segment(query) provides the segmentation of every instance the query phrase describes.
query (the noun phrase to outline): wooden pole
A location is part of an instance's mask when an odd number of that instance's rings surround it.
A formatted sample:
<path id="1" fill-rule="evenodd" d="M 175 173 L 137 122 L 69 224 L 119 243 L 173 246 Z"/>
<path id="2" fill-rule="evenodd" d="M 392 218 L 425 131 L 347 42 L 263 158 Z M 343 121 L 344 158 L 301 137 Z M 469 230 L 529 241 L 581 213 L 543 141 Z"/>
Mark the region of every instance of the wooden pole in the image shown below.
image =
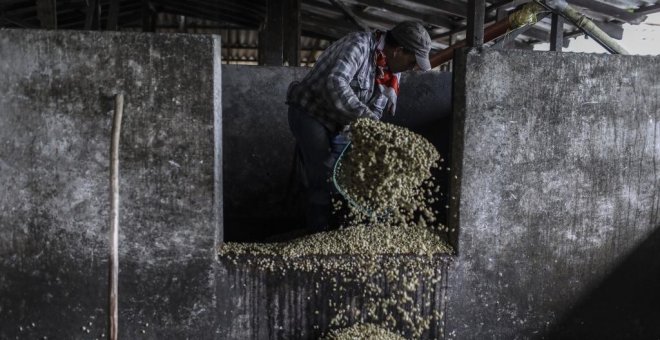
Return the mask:
<path id="1" fill-rule="evenodd" d="M 435 54 L 430 57 L 430 62 L 432 67 L 436 67 L 452 59 L 453 59 L 454 53 L 455 50 L 466 46 L 466 40 L 461 40 L 441 51 Z M 492 25 L 485 29 L 484 36 L 484 42 L 488 42 L 506 33 L 511 26 L 507 18 Z"/>
<path id="2" fill-rule="evenodd" d="M 485 10 L 485 0 L 468 0 L 467 4 L 468 10 L 466 37 L 467 47 L 481 47 L 484 43 L 484 32 Z"/>
<path id="3" fill-rule="evenodd" d="M 111 134 L 112 136 L 111 140 L 110 159 L 111 164 L 110 171 L 111 207 L 110 248 L 109 265 L 110 263 L 109 273 L 109 330 L 108 332 L 110 340 L 117 340 L 118 334 L 118 242 L 119 220 L 119 174 L 118 157 L 121 122 L 123 111 L 123 104 L 124 98 L 122 93 L 115 95 L 115 109 Z"/>

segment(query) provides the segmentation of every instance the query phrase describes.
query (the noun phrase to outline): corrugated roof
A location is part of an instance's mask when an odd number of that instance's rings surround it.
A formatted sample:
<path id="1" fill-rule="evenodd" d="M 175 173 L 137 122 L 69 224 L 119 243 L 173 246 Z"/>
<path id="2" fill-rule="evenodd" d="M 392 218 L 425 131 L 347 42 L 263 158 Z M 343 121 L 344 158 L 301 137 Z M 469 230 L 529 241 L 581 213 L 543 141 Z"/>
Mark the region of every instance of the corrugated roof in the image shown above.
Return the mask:
<path id="1" fill-rule="evenodd" d="M 374 29 L 386 30 L 402 20 L 415 20 L 423 22 L 433 35 L 435 51 L 450 45 L 450 39 L 461 39 L 466 22 L 467 1 L 453 0 L 301 0 L 302 39 L 301 44 L 301 65 L 311 64 L 330 42 L 349 32 L 361 29 L 356 22 Z M 117 0 L 119 5 L 118 25 L 120 30 L 153 30 L 159 32 L 210 33 L 223 35 L 223 57 L 225 61 L 239 63 L 256 63 L 258 52 L 259 28 L 263 26 L 266 15 L 266 0 L 241 1 L 237 0 L 153 0 L 149 1 Z M 54 12 L 58 29 L 81 29 L 97 27 L 107 28 L 111 0 L 99 0 L 100 13 L 91 11 L 96 0 L 1 0 L 0 5 L 0 27 L 15 27 L 36 28 L 49 25 L 48 19 Z M 622 23 L 639 23 L 645 18 L 645 14 L 660 11 L 660 4 L 653 0 L 568 0 L 568 2 L 590 17 L 607 32 L 620 39 Z M 549 40 L 550 22 L 547 18 L 516 38 L 518 44 L 532 44 Z M 493 22 L 497 18 L 498 10 L 502 13 L 530 0 L 487 0 L 487 21 Z M 567 23 L 564 27 L 566 37 L 581 33 L 574 27 Z M 53 13 L 52 2 L 56 7 Z"/>

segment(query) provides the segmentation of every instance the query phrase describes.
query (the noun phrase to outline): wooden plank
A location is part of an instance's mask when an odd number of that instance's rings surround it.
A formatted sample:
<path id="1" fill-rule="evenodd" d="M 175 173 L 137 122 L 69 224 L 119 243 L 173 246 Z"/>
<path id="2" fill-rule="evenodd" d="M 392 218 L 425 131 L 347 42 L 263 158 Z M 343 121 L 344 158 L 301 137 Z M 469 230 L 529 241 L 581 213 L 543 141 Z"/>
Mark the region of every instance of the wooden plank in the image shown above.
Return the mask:
<path id="1" fill-rule="evenodd" d="M 260 35 L 259 43 L 262 48 L 259 58 L 260 60 L 260 65 L 282 66 L 284 61 L 283 50 L 283 0 L 267 0 L 267 16 Z"/>
<path id="2" fill-rule="evenodd" d="M 390 3 L 377 0 L 356 0 L 354 3 L 381 9 L 392 13 L 421 21 L 435 26 L 451 28 L 457 24 L 454 21 L 445 15 L 439 14 L 428 14 L 428 11 L 420 11 L 412 8 L 399 6 Z"/>
<path id="3" fill-rule="evenodd" d="M 440 11 L 451 15 L 463 18 L 467 17 L 468 12 L 464 3 L 459 3 L 451 1 L 423 0 L 393 0 L 389 3 L 395 3 L 407 7 L 414 7 L 409 4 L 424 6 L 432 10 Z"/>
<path id="4" fill-rule="evenodd" d="M 100 29 L 100 25 L 101 7 L 100 0 L 89 0 L 86 10 L 86 15 L 84 29 L 89 30 Z"/>
<path id="5" fill-rule="evenodd" d="M 155 32 L 157 23 L 157 13 L 154 7 L 152 2 L 148 0 L 142 0 L 142 7 L 141 11 L 142 17 L 142 32 Z"/>
<path id="6" fill-rule="evenodd" d="M 36 0 L 37 14 L 38 18 L 41 23 L 41 27 L 45 29 L 57 29 L 57 21 L 56 0 Z"/>
<path id="7" fill-rule="evenodd" d="M 206 5 L 191 5 L 191 3 L 174 0 L 159 0 L 159 5 L 161 5 L 160 12 L 165 12 L 173 14 L 184 15 L 191 17 L 220 22 L 231 22 L 255 28 L 259 26 L 259 19 L 255 17 L 245 15 L 241 16 L 217 7 L 210 3 Z"/>
<path id="8" fill-rule="evenodd" d="M 645 6 L 639 8 L 634 11 L 634 13 L 642 15 L 646 15 L 655 13 L 660 12 L 660 3 L 657 3 L 657 4 Z"/>
<path id="9" fill-rule="evenodd" d="M 563 34 L 564 18 L 556 13 L 552 13 L 552 21 L 550 43 L 550 50 L 560 52 L 562 51 L 563 43 Z"/>
<path id="10" fill-rule="evenodd" d="M 485 9 L 485 0 L 468 0 L 468 20 L 466 36 L 467 47 L 481 47 L 484 43 L 484 31 Z"/>
<path id="11" fill-rule="evenodd" d="M 22 28 L 38 28 L 40 27 L 36 25 L 20 19 L 7 17 L 3 14 L 0 18 L 0 22 L 3 26 L 7 24 L 13 25 Z"/>
<path id="12" fill-rule="evenodd" d="M 603 3 L 598 1 L 590 0 L 566 0 L 569 4 L 586 8 L 606 15 L 631 24 L 638 24 L 644 21 L 646 18 L 645 14 L 639 13 L 629 12 L 614 6 Z"/>
<path id="13" fill-rule="evenodd" d="M 108 30 L 112 30 L 114 31 L 118 30 L 118 24 L 120 5 L 120 1 L 118 0 L 111 0 L 110 3 L 107 21 L 106 28 Z"/>
<path id="14" fill-rule="evenodd" d="M 363 21 L 353 12 L 353 10 L 340 0 L 328 0 L 332 3 L 344 13 L 351 23 L 352 23 L 359 29 L 365 31 L 370 31 L 370 26 Z"/>
<path id="15" fill-rule="evenodd" d="M 285 0 L 284 17 L 285 21 L 284 26 L 284 61 L 290 66 L 300 66 L 301 34 L 301 0 Z"/>

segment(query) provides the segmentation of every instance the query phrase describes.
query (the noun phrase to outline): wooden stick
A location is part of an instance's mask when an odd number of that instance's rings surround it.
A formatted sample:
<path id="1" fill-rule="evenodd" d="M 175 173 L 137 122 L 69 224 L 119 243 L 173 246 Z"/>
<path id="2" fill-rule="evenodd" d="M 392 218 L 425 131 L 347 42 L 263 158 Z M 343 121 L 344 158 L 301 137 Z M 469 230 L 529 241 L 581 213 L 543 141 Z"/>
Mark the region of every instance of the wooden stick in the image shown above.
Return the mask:
<path id="1" fill-rule="evenodd" d="M 111 165 L 110 170 L 111 208 L 110 249 L 109 265 L 110 263 L 109 273 L 109 339 L 116 340 L 118 336 L 118 242 L 119 220 L 119 164 L 118 156 L 122 114 L 123 114 L 123 104 L 124 98 L 122 93 L 115 95 L 115 109 L 111 134 L 112 134 L 110 156 Z"/>

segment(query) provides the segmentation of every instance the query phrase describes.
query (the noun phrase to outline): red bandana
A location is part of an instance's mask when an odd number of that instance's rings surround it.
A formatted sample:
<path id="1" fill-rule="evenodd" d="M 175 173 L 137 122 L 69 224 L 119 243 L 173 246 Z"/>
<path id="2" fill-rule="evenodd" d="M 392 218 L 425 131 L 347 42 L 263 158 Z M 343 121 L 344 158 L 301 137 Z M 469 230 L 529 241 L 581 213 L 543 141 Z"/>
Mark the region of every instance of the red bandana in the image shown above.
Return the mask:
<path id="1" fill-rule="evenodd" d="M 392 73 L 387 65 L 387 60 L 385 55 L 379 47 L 381 47 L 381 42 L 382 32 L 377 32 L 376 35 L 377 44 L 375 56 L 377 69 L 375 83 L 380 89 L 382 94 L 383 94 L 387 97 L 389 101 L 386 108 L 393 114 L 395 113 L 396 104 L 399 91 L 399 83 L 400 73 Z"/>

